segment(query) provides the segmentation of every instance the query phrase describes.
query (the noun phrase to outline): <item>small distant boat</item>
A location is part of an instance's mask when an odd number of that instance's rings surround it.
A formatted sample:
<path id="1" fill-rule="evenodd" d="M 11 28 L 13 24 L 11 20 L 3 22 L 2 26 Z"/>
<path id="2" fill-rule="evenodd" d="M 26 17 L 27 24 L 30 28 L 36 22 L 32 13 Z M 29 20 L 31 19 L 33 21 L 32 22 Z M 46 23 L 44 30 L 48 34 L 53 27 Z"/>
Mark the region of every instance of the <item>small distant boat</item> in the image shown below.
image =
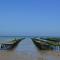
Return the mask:
<path id="1" fill-rule="evenodd" d="M 32 40 L 37 47 L 41 50 L 52 50 L 53 49 L 47 42 L 36 39 L 32 39 Z"/>
<path id="2" fill-rule="evenodd" d="M 17 39 L 4 43 L 0 43 L 0 49 L 3 50 L 10 50 L 14 48 L 15 46 L 16 48 L 16 45 L 23 39 Z"/>

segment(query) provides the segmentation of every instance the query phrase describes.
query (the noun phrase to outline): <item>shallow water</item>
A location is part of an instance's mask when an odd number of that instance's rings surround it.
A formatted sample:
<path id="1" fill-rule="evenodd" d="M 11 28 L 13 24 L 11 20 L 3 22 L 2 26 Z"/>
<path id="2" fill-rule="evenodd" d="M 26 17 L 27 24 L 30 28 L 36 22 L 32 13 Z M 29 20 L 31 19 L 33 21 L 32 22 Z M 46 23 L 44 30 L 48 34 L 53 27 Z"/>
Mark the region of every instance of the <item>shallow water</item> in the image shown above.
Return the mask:
<path id="1" fill-rule="evenodd" d="M 5 51 L 7 50 L 3 51 L 5 50 L 2 51 L 1 49 L 0 54 L 0 60 L 60 60 L 60 52 L 56 51 L 42 51 L 38 50 L 36 46 L 35 46 L 30 38 L 27 38 L 25 39 L 20 42 L 16 48 L 17 49 L 15 49 L 11 51 Z"/>

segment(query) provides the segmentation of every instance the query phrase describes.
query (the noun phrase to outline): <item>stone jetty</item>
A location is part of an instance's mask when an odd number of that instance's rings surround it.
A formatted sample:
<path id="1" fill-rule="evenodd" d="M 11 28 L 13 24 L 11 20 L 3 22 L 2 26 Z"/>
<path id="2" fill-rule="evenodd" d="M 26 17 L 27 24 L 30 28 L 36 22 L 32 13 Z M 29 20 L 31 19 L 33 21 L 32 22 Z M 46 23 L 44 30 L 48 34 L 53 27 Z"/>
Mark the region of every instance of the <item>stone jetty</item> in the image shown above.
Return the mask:
<path id="1" fill-rule="evenodd" d="M 11 50 L 17 46 L 17 44 L 24 38 L 20 39 L 15 39 L 11 41 L 3 43 L 0 43 L 0 50 Z"/>
<path id="2" fill-rule="evenodd" d="M 32 39 L 33 43 L 41 50 L 52 50 L 53 48 L 45 41 L 37 39 Z"/>

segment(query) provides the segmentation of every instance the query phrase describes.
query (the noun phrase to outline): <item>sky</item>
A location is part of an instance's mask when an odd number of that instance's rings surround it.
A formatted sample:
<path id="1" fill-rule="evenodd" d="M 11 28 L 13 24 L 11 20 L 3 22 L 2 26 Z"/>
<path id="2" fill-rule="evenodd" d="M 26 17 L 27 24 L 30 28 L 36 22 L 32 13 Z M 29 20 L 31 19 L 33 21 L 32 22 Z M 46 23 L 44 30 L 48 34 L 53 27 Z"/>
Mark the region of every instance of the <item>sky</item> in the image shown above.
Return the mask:
<path id="1" fill-rule="evenodd" d="M 0 0 L 0 35 L 51 35 L 60 36 L 60 0 Z"/>

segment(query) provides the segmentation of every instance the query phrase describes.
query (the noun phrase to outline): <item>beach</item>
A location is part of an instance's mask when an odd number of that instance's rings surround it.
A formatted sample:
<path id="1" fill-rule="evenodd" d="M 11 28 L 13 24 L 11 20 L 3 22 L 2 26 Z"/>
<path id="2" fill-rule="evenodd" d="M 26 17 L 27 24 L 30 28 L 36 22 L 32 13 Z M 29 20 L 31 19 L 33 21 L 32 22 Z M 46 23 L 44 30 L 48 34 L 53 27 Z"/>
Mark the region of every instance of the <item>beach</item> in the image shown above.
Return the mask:
<path id="1" fill-rule="evenodd" d="M 60 60 L 60 52 L 56 51 L 42 51 L 38 50 L 36 46 L 35 46 L 30 38 L 27 38 L 25 39 L 19 43 L 17 47 L 13 50 L 10 51 L 6 50 L 1 50 L 0 53 L 0 60 Z"/>
<path id="2" fill-rule="evenodd" d="M 1 50 L 0 53 L 0 60 L 60 60 L 60 52 L 58 51 L 47 51 L 49 50 L 45 51 L 42 51 L 38 50 L 36 46 L 34 44 L 30 38 L 25 38 L 27 39 L 22 40 L 15 49 L 10 51 L 6 50 Z"/>

